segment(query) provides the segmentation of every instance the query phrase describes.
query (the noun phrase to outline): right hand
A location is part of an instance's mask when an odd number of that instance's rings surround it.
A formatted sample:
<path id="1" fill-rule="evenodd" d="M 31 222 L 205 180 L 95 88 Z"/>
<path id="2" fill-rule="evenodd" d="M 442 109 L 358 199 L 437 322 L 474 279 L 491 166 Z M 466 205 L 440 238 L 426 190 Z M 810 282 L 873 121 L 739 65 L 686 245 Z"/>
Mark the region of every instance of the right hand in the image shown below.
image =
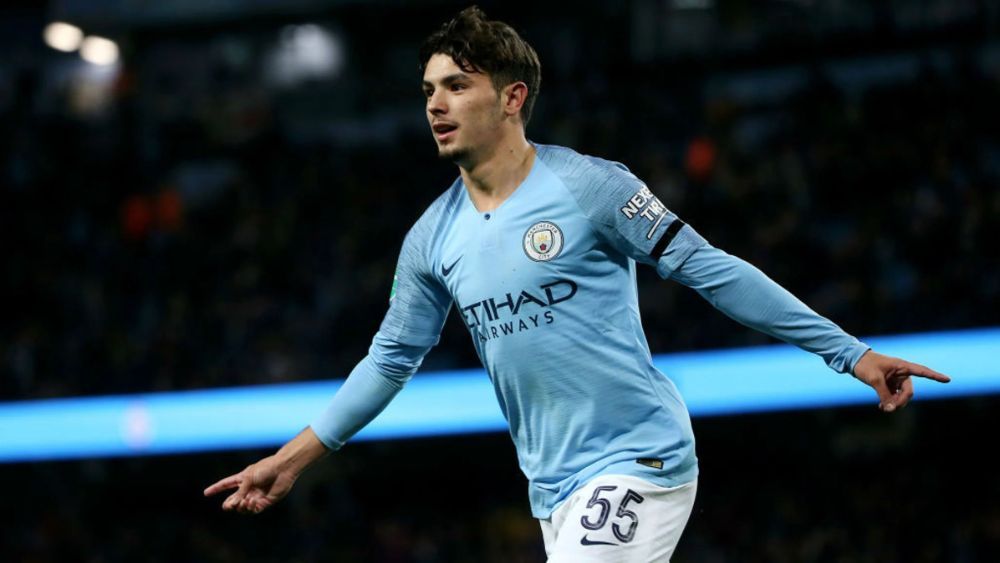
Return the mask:
<path id="1" fill-rule="evenodd" d="M 223 491 L 238 489 L 222 502 L 223 511 L 237 510 L 242 513 L 258 513 L 270 507 L 286 496 L 291 489 L 297 477 L 291 472 L 280 468 L 275 456 L 269 456 L 249 466 L 242 471 L 224 478 L 205 489 L 204 496 L 211 496 Z"/>

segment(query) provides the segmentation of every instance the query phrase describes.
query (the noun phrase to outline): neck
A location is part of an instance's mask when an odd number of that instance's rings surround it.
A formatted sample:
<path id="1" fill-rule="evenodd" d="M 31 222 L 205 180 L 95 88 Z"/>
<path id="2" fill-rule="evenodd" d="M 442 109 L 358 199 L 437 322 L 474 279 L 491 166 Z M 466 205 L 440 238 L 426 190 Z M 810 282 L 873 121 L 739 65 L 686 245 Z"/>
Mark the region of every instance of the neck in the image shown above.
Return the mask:
<path id="1" fill-rule="evenodd" d="M 528 175 L 534 162 L 535 148 L 521 135 L 514 139 L 497 144 L 483 158 L 472 164 L 463 163 L 459 165 L 463 181 L 476 208 L 480 211 L 491 211 L 500 205 L 512 194 Z"/>

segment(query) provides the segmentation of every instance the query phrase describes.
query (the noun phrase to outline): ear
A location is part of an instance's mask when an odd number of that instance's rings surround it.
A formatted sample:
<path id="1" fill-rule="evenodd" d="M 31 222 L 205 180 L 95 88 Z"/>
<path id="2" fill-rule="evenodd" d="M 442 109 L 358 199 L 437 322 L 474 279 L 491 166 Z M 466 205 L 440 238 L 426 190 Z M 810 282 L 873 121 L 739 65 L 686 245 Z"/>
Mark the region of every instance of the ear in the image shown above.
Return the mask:
<path id="1" fill-rule="evenodd" d="M 505 115 L 512 117 L 520 115 L 521 109 L 525 102 L 528 94 L 528 87 L 524 82 L 518 81 L 504 87 L 501 93 L 501 102 Z"/>

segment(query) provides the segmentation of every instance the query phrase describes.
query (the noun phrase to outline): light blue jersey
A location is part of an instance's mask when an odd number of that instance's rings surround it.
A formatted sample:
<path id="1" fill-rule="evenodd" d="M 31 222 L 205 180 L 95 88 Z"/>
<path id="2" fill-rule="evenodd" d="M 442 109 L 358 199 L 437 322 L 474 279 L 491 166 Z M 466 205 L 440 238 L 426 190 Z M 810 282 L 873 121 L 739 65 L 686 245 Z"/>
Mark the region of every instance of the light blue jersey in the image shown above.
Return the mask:
<path id="1" fill-rule="evenodd" d="M 404 239 L 389 309 L 369 352 L 312 427 L 323 443 L 334 450 L 381 411 L 419 366 L 425 354 L 436 344 L 449 309 L 454 305 L 466 326 L 494 387 L 517 450 L 520 466 L 528 479 L 532 515 L 543 519 L 576 489 L 595 476 L 612 473 L 636 476 L 666 487 L 693 481 L 698 472 L 690 417 L 674 384 L 654 367 L 641 325 L 635 278 L 636 261 L 655 267 L 659 274 L 693 288 L 723 312 L 745 324 L 819 354 L 835 370 L 848 373 L 868 347 L 811 310 L 748 263 L 716 249 L 674 215 L 624 166 L 555 146 L 536 145 L 537 155 L 528 177 L 497 210 L 477 212 L 460 178 L 427 209 Z"/>

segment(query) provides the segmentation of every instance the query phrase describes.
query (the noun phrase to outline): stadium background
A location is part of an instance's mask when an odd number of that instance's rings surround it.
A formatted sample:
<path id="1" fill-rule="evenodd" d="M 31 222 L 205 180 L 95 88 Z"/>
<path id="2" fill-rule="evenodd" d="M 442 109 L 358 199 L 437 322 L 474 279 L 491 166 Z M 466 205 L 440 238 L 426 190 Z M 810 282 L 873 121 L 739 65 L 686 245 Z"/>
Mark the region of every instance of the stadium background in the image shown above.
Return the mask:
<path id="1" fill-rule="evenodd" d="M 415 52 L 420 40 L 464 3 L 312 0 L 239 2 L 8 1 L 0 10 L 0 229 L 4 251 L 0 327 L 0 397 L 3 401 L 208 388 L 342 378 L 364 353 L 385 309 L 397 252 L 408 226 L 456 174 L 452 165 L 437 161 L 423 114 Z M 848 331 L 861 336 L 1000 325 L 1000 110 L 1000 6 L 994 1 L 860 1 L 634 0 L 578 3 L 480 2 L 490 16 L 510 23 L 535 46 L 543 63 L 543 84 L 528 137 L 624 162 L 672 209 L 719 247 L 748 260 Z M 201 498 L 204 486 L 274 450 L 3 464 L 5 521 L 0 537 L 5 561 L 541 561 L 544 556 L 508 435 L 494 433 L 352 444 L 304 477 L 284 504 L 256 518 L 221 513 L 218 500 Z M 695 419 L 702 473 L 698 502 L 675 561 L 1000 561 L 1000 465 L 994 460 L 1000 401 L 990 396 L 918 402 L 890 418 L 870 406 Z M 644 324 L 654 353 L 767 344 L 771 339 L 731 322 L 690 291 L 642 270 L 639 281 Z M 103 66 L 46 46 L 42 29 L 57 19 L 117 42 L 119 59 Z M 444 370 L 479 365 L 464 328 L 452 318 L 423 369 Z"/>

